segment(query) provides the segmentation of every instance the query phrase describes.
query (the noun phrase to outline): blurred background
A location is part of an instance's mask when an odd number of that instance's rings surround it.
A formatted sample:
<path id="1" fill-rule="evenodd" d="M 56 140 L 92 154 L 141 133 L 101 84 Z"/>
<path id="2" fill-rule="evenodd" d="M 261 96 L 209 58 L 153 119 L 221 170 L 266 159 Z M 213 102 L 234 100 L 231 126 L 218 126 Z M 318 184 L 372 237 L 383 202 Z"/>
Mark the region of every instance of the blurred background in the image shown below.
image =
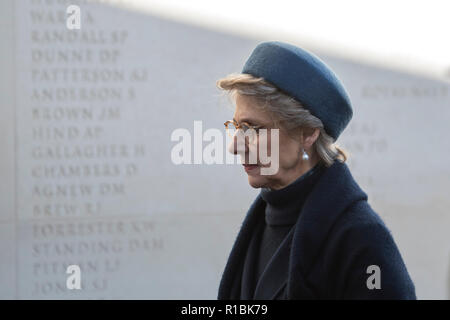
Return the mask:
<path id="1" fill-rule="evenodd" d="M 232 118 L 233 107 L 229 99 L 215 87 L 216 80 L 241 69 L 254 47 L 262 41 L 278 40 L 293 43 L 316 54 L 334 70 L 347 88 L 354 108 L 353 120 L 336 142 L 351 153 L 348 164 L 354 177 L 369 197 L 369 203 L 385 221 L 399 247 L 420 299 L 448 299 L 450 295 L 450 196 L 450 142 L 448 138 L 450 118 L 450 55 L 448 1 L 245 1 L 105 0 L 101 1 L 49 0 L 2 0 L 0 4 L 1 42 L 0 196 L 0 299 L 215 299 L 221 275 L 244 216 L 258 191 L 248 185 L 246 175 L 240 165 L 220 164 L 174 164 L 170 155 L 177 142 L 170 138 L 175 129 L 184 128 L 191 132 L 194 145 L 194 121 L 202 121 L 203 132 L 210 128 L 223 129 L 223 122 Z M 73 264 L 80 265 L 82 290 L 67 290 L 66 267 Z M 76 4 L 80 9 L 80 29 L 68 29 L 66 8 Z M 209 144 L 200 137 L 197 145 L 204 148 Z"/>

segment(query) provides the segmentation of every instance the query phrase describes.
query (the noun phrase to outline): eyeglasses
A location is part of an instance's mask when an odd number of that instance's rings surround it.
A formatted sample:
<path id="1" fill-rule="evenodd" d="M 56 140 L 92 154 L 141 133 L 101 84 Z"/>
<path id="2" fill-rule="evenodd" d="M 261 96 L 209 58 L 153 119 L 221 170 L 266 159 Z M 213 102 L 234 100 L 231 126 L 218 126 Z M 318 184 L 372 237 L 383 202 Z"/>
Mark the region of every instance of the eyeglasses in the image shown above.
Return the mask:
<path id="1" fill-rule="evenodd" d="M 250 141 L 254 141 L 258 135 L 259 131 L 263 126 L 253 126 L 246 123 L 239 124 L 233 120 L 229 120 L 224 123 L 226 130 L 227 134 L 231 137 L 233 137 L 235 131 L 239 129 L 241 130 L 249 137 Z"/>

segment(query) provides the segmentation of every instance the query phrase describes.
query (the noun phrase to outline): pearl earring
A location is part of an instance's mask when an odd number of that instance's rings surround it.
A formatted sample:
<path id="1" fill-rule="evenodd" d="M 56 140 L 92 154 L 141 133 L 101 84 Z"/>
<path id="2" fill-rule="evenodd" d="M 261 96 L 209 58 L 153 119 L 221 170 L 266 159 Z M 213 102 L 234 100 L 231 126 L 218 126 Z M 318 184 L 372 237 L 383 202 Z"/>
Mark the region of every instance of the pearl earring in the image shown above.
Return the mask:
<path id="1" fill-rule="evenodd" d="M 309 156 L 308 155 L 303 148 L 303 152 L 302 159 L 306 161 L 309 160 Z"/>

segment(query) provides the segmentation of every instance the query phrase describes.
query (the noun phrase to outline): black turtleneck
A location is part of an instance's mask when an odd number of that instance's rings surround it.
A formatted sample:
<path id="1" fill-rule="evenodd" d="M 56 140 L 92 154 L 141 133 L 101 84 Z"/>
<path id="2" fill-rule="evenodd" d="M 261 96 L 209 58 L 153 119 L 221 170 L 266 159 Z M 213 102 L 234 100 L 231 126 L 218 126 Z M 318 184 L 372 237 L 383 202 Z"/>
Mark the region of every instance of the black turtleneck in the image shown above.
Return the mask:
<path id="1" fill-rule="evenodd" d="M 256 285 L 257 279 L 259 279 L 267 264 L 298 219 L 301 209 L 307 197 L 323 171 L 324 166 L 319 162 L 312 168 L 286 187 L 278 190 L 274 190 L 267 188 L 262 188 L 260 192 L 261 197 L 266 202 L 265 217 L 261 230 L 259 229 L 260 234 L 254 236 L 260 236 L 260 242 L 258 256 L 256 260 L 256 279 L 254 279 L 253 290 Z"/>

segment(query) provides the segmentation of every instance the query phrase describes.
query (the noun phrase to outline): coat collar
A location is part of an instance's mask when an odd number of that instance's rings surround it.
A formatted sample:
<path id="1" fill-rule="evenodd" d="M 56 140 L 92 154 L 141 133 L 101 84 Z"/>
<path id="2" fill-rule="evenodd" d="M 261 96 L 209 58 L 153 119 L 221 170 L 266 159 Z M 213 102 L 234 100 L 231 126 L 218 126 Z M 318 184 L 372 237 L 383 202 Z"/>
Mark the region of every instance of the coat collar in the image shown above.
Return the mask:
<path id="1" fill-rule="evenodd" d="M 330 230 L 342 213 L 349 209 L 355 202 L 368 199 L 367 195 L 359 186 L 354 179 L 347 165 L 340 161 L 335 161 L 333 165 L 326 170 L 321 178 L 317 183 L 305 203 L 295 227 L 292 249 L 290 255 L 288 290 L 288 297 L 292 297 L 296 296 L 296 292 L 302 292 L 306 298 L 308 292 L 312 295 L 304 280 L 309 274 L 313 265 L 317 258 Z"/>
<path id="2" fill-rule="evenodd" d="M 338 219 L 340 215 L 354 203 L 361 200 L 367 200 L 367 194 L 358 186 L 346 164 L 337 160 L 329 167 L 324 172 L 306 200 L 299 218 L 294 228 L 289 256 L 289 269 L 287 288 L 287 298 L 291 298 L 300 296 L 307 298 L 314 296 L 305 281 L 334 222 Z M 230 299 L 230 292 L 233 279 L 237 274 L 240 262 L 244 259 L 247 247 L 252 236 L 253 228 L 256 224 L 261 211 L 266 204 L 259 194 L 248 211 L 232 249 L 221 280 L 219 288 L 218 299 Z M 270 270 L 270 265 L 265 269 Z"/>

